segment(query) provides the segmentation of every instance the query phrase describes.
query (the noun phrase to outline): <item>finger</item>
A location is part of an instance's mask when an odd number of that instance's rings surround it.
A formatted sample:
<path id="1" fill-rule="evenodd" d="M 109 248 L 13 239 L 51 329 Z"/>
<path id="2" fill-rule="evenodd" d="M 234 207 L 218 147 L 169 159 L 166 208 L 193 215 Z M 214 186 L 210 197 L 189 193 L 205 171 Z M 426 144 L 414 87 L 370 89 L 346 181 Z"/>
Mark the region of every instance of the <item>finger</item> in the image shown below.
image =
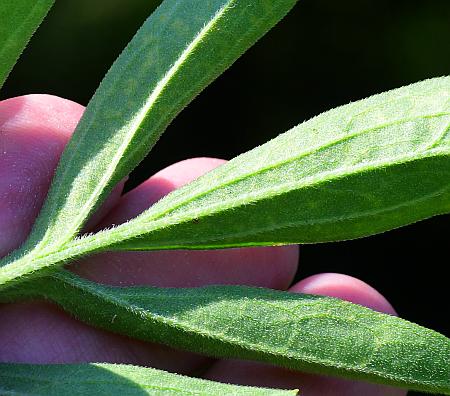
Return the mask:
<path id="1" fill-rule="evenodd" d="M 298 246 L 293 246 L 282 247 L 248 248 L 207 251 L 188 251 L 184 250 L 172 251 L 140 252 L 108 253 L 89 258 L 71 267 L 78 274 L 92 280 L 114 285 L 150 285 L 166 287 L 191 287 L 212 284 L 242 284 L 281 289 L 286 289 L 290 284 L 296 272 L 298 263 Z M 120 224 L 140 213 L 169 192 L 184 185 L 208 171 L 224 163 L 226 161 L 210 158 L 194 158 L 177 163 L 157 173 L 137 188 L 124 196 L 116 207 L 105 219 L 99 227 L 107 227 L 113 224 Z"/>
<path id="2" fill-rule="evenodd" d="M 209 284 L 246 284 L 271 287 L 286 288 L 291 282 L 297 268 L 298 256 L 298 247 L 283 247 L 281 248 L 258 248 L 232 249 L 220 251 L 182 251 L 107 253 L 88 258 L 70 267 L 73 271 L 82 276 L 95 281 L 115 285 L 150 285 L 168 287 L 191 287 Z M 177 163 L 162 170 L 123 197 L 118 205 L 107 216 L 97 229 L 105 228 L 113 224 L 120 224 L 142 212 L 171 191 L 180 187 L 220 165 L 226 161 L 210 158 L 195 158 Z M 147 359 L 146 363 L 155 367 L 160 367 L 180 372 L 180 361 L 194 370 L 210 361 L 191 354 L 180 355 L 178 351 L 171 351 L 164 347 L 165 355 L 161 351 L 162 346 L 147 344 L 146 348 L 141 349 L 140 361 Z M 158 358 L 162 355 L 173 361 L 172 368 Z M 97 355 L 97 359 L 106 360 L 109 356 Z M 119 344 L 115 341 L 116 348 L 120 348 Z"/>
<path id="3" fill-rule="evenodd" d="M 301 373 L 254 362 L 230 360 L 221 360 L 216 363 L 205 373 L 204 378 L 218 381 L 238 384 L 291 389 L 299 388 L 302 396 L 355 396 L 359 395 L 372 396 L 405 396 L 407 392 L 405 390 L 357 381 L 353 381 L 317 375 Z M 378 292 L 367 284 L 355 278 L 339 274 L 319 274 L 305 279 L 293 286 L 290 291 L 294 292 L 332 296 L 343 299 L 390 314 L 395 314 L 394 310 L 387 300 Z"/>
<path id="4" fill-rule="evenodd" d="M 39 95 L 32 95 L 10 99 L 0 103 L 0 256 L 4 256 L 23 242 L 29 233 L 32 225 L 42 205 L 55 169 L 62 151 L 78 121 L 83 111 L 83 107 L 69 101 L 49 96 Z"/>
<path id="5" fill-rule="evenodd" d="M 61 154 L 83 112 L 83 107 L 73 102 L 53 96 L 45 95 L 29 95 L 0 102 L 0 256 L 4 256 L 17 247 L 25 240 L 43 203 L 55 169 Z M 53 353 L 48 345 L 55 341 L 48 337 L 53 332 L 66 336 L 66 330 L 56 330 L 60 328 L 69 328 L 68 323 L 72 323 L 75 329 L 80 327 L 74 321 L 48 305 L 40 304 L 12 304 L 0 306 L 0 339 L 5 341 L 0 344 L 0 361 L 28 361 L 35 361 L 36 355 L 45 360 L 46 355 Z M 117 187 L 96 216 L 100 219 L 118 200 L 124 183 Z M 60 353 L 62 349 L 54 348 L 59 354 L 59 359 L 64 358 Z M 25 340 L 29 341 L 27 348 L 24 344 Z M 30 345 L 35 341 L 34 348 Z"/>
<path id="6" fill-rule="evenodd" d="M 78 122 L 84 110 L 82 106 L 68 100 L 48 95 L 29 95 L 10 99 L 0 102 L 0 257 L 4 256 L 12 250 L 18 247 L 25 240 L 44 201 L 56 167 L 62 152 Z M 98 219 L 103 215 L 117 202 L 123 186 L 119 186 L 97 216 Z"/>
<path id="7" fill-rule="evenodd" d="M 30 346 L 40 342 L 40 353 L 36 354 L 31 350 L 26 350 L 9 341 L 5 356 L 10 361 L 35 361 L 39 357 L 39 362 L 53 363 L 62 361 L 67 362 L 94 361 L 119 361 L 138 364 L 149 364 L 156 367 L 184 372 L 190 367 L 194 370 L 207 362 L 203 357 L 171 350 L 165 347 L 141 343 L 117 336 L 112 337 L 99 330 L 80 324 L 53 308 L 40 306 L 35 306 L 33 311 L 39 319 L 33 326 L 29 327 L 30 319 L 25 319 L 26 315 L 20 315 L 20 311 L 26 308 L 16 306 L 14 312 L 8 311 L 9 323 L 5 332 L 12 334 L 14 327 L 21 338 L 30 340 Z M 132 192 L 127 194 L 99 227 L 103 227 L 111 223 L 119 223 L 139 213 L 167 193 L 193 179 L 223 162 L 219 160 L 207 159 L 196 159 L 173 165 L 159 173 Z M 110 261 L 103 268 L 101 259 L 97 261 L 87 260 L 77 266 L 79 272 L 88 271 L 95 264 L 99 265 L 97 276 L 90 279 L 122 284 L 122 276 L 127 283 L 133 283 L 134 271 L 143 272 L 134 267 L 130 272 L 126 272 L 129 261 L 125 262 L 121 261 L 118 266 L 111 266 Z M 297 248 L 284 249 L 284 260 L 291 260 L 285 264 L 291 274 L 282 274 L 280 283 L 288 284 L 295 271 L 297 263 Z M 72 348 L 67 336 L 75 327 L 77 336 L 77 349 Z M 154 278 L 138 279 L 136 283 L 145 284 L 146 279 L 151 284 L 157 284 L 158 269 L 153 271 Z M 246 259 L 245 254 L 239 255 L 237 249 L 226 259 L 226 263 L 236 257 L 242 260 Z M 41 334 L 48 334 L 47 328 L 53 329 L 52 338 L 43 338 Z M 143 263 L 148 261 L 153 264 L 144 254 L 136 254 Z M 117 275 L 117 282 L 111 282 L 110 273 Z M 177 258 L 183 264 L 186 257 L 184 253 Z M 170 273 L 174 273 L 172 266 L 165 276 L 170 280 Z M 275 261 L 279 256 L 273 253 L 272 257 Z M 110 255 L 109 260 L 113 261 L 116 255 Z M 221 283 L 219 275 L 214 283 Z M 190 266 L 197 264 L 191 259 Z M 109 351 L 115 351 L 113 357 Z M 183 277 L 189 280 L 189 275 Z M 203 260 L 210 259 L 205 256 Z M 190 277 L 195 279 L 195 275 Z"/>
<path id="8" fill-rule="evenodd" d="M 10 362 L 43 364 L 66 363 L 97 362 L 125 363 L 143 365 L 147 365 L 149 361 L 154 362 L 155 366 L 166 370 L 171 369 L 181 373 L 190 372 L 192 366 L 198 367 L 203 359 L 187 353 L 175 351 L 166 347 L 150 348 L 148 343 L 113 334 L 99 329 L 95 329 L 72 318 L 55 306 L 40 302 L 5 304 L 0 307 L 0 338 L 2 342 L 0 346 L 0 362 Z"/>
<path id="9" fill-rule="evenodd" d="M 393 315 L 397 315 L 395 310 L 382 294 L 366 283 L 356 278 L 347 275 L 334 273 L 322 273 L 306 278 L 292 286 L 289 290 L 292 292 L 300 293 L 321 295 L 339 298 L 357 304 L 362 305 L 377 311 Z"/>

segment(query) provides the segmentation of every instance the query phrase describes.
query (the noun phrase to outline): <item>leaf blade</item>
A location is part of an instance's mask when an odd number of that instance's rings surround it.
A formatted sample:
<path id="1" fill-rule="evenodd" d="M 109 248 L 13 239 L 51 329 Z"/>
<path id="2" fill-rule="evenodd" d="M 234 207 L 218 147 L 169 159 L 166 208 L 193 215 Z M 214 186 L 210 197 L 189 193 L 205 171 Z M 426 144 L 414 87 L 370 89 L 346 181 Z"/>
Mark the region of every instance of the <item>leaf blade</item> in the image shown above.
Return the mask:
<path id="1" fill-rule="evenodd" d="M 76 396 L 120 394 L 126 396 L 161 395 L 177 395 L 181 394 L 202 395 L 217 395 L 232 394 L 238 396 L 280 396 L 297 395 L 296 391 L 238 386 L 203 380 L 170 373 L 160 370 L 136 366 L 100 363 L 93 363 L 89 364 L 60 364 L 54 365 L 10 364 L 0 364 L 0 394 L 5 395 L 49 396 L 70 395 Z"/>
<path id="2" fill-rule="evenodd" d="M 100 250 L 108 246 L 112 250 L 199 249 L 300 243 L 313 243 L 352 239 L 382 232 L 436 215 L 450 212 L 450 77 L 429 80 L 382 94 L 329 111 L 304 123 L 271 141 L 236 158 L 181 189 L 170 194 L 141 215 L 125 224 L 75 242 L 74 246 L 92 245 L 86 250 Z"/>
<path id="3" fill-rule="evenodd" d="M 2 22 L 0 26 L 0 88 L 1 88 L 28 42 L 54 3 L 54 0 L 16 0 L 14 1 L 3 1 L 0 5 L 0 20 Z"/>
<path id="4" fill-rule="evenodd" d="M 144 24 L 109 71 L 90 103 L 62 157 L 46 202 L 36 222 L 32 235 L 23 250 L 32 249 L 37 245 L 40 251 L 49 251 L 73 238 L 90 215 L 116 184 L 134 168 L 152 147 L 171 120 L 207 85 L 235 61 L 239 56 L 287 13 L 297 0 L 284 0 L 274 3 L 268 0 L 259 0 L 253 3 L 246 0 L 214 0 L 202 2 L 165 0 Z M 257 22 L 251 27 L 248 22 L 252 18 Z"/>
<path id="5" fill-rule="evenodd" d="M 116 288 L 97 284 L 78 277 L 66 271 L 60 271 L 46 279 L 38 279 L 20 289 L 7 291 L 2 297 L 6 301 L 25 298 L 28 291 L 29 298 L 44 297 L 56 303 L 79 319 L 98 327 L 143 340 L 162 343 L 172 346 L 217 357 L 248 359 L 266 362 L 288 368 L 376 382 L 430 392 L 450 394 L 450 340 L 443 335 L 393 316 L 382 314 L 360 306 L 329 297 L 306 295 L 240 286 L 217 286 L 189 289 L 163 289 L 147 287 Z"/>
<path id="6" fill-rule="evenodd" d="M 91 253 L 107 250 L 206 249 L 298 243 L 315 243 L 356 238 L 382 232 L 436 215 L 450 212 L 450 76 L 424 81 L 378 95 L 329 111 L 304 123 L 260 147 L 245 153 L 188 185 L 173 192 L 136 218 L 120 226 L 78 239 L 57 251 L 35 257 L 30 261 L 18 260 L 0 268 L 0 288 L 14 284 L 17 277 Z"/>

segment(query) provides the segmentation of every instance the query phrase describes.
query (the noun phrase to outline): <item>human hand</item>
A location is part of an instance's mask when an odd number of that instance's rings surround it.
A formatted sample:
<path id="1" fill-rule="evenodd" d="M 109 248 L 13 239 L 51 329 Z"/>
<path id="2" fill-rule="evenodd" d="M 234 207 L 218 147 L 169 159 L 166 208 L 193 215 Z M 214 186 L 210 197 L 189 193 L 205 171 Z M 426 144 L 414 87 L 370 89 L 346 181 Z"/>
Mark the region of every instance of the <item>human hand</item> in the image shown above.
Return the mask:
<path id="1" fill-rule="evenodd" d="M 0 362 L 50 363 L 101 362 L 126 363 L 154 367 L 185 374 L 202 373 L 201 377 L 232 383 L 301 389 L 303 396 L 341 395 L 350 396 L 406 395 L 405 391 L 387 387 L 296 372 L 257 363 L 226 360 L 216 360 L 158 345 L 138 341 L 90 327 L 72 318 L 54 306 L 43 302 L 9 304 L 0 306 Z M 30 95 L 0 102 L 0 258 L 19 246 L 27 236 L 43 202 L 61 153 L 83 112 L 82 106 L 64 99 L 43 95 Z M 298 246 L 250 248 L 209 251 L 177 251 L 106 253 L 83 259 L 69 268 L 78 274 L 95 281 L 115 285 L 149 285 L 165 287 L 192 287 L 210 284 L 242 284 L 285 290 L 289 287 L 297 270 Z M 90 229 L 100 229 L 132 218 L 172 190 L 180 187 L 225 161 L 211 158 L 196 158 L 177 163 L 162 170 L 135 189 L 121 197 L 123 183 L 116 187 L 108 199 L 86 226 Z M 360 280 L 340 274 L 320 274 L 305 279 L 290 287 L 288 291 L 335 296 L 387 313 L 396 314 L 390 304 L 375 290 Z"/>

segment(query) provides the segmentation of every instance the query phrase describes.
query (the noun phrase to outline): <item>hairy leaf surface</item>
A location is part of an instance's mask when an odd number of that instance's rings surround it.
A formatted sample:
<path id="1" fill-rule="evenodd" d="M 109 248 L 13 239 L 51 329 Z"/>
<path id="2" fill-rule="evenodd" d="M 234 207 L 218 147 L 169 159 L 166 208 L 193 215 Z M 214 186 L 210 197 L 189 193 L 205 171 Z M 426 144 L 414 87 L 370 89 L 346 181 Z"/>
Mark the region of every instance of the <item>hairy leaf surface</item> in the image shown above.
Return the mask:
<path id="1" fill-rule="evenodd" d="M 81 240 L 73 246 L 88 250 L 104 249 L 109 243 L 111 249 L 136 250 L 169 249 L 183 248 L 199 249 L 295 243 L 312 243 L 343 240 L 366 236 L 399 227 L 431 216 L 450 212 L 450 77 L 427 80 L 331 110 L 296 127 L 273 140 L 232 160 L 183 188 L 172 193 L 138 217 L 114 229 Z"/>
<path id="2" fill-rule="evenodd" d="M 33 280 L 30 285 L 15 290 L 19 294 L 14 297 L 14 288 L 1 295 L 3 299 L 23 298 L 26 291 L 31 298 L 44 297 L 58 304 L 76 317 L 92 325 L 139 339 L 161 343 L 217 357 L 230 357 L 262 361 L 289 368 L 378 382 L 420 390 L 450 394 L 450 340 L 443 335 L 393 316 L 379 313 L 358 305 L 332 298 L 275 291 L 267 289 L 235 286 L 217 286 L 187 289 L 166 289 L 146 287 L 118 288 L 95 284 L 65 271 L 60 271 L 48 278 Z"/>
<path id="3" fill-rule="evenodd" d="M 27 244 L 22 250 L 29 250 L 35 247 L 42 253 L 49 252 L 74 237 L 93 211 L 103 200 L 115 185 L 129 173 L 145 156 L 174 117 L 206 86 L 234 62 L 237 58 L 286 14 L 297 0 L 210 0 L 206 1 L 188 0 L 165 0 L 155 11 L 144 24 L 111 68 L 92 99 L 62 157 L 46 202 Z"/>
<path id="4" fill-rule="evenodd" d="M 76 240 L 53 252 L 36 255 L 30 260 L 19 260 L 0 268 L 0 287 L 5 287 L 19 276 L 96 251 L 113 250 L 203 249 L 297 243 L 312 243 L 350 239 L 378 233 L 436 215 L 450 212 L 450 76 L 428 80 L 365 99 L 327 112 L 300 125 L 271 141 L 236 158 L 186 186 L 170 194 L 138 217 L 118 227 Z"/>
<path id="5" fill-rule="evenodd" d="M 53 4 L 55 0 L 2 0 L 0 3 L 0 88 L 1 88 L 9 74 L 31 37 L 42 21 Z"/>
<path id="6" fill-rule="evenodd" d="M 283 396 L 296 395 L 297 391 L 288 391 L 273 389 L 238 386 L 209 381 L 178 375 L 155 369 L 126 365 L 104 364 L 90 363 L 92 364 L 50 365 L 10 364 L 0 364 L 0 391 L 1 395 L 30 396 L 59 396 L 63 395 L 78 396 L 92 395 L 101 396 L 119 395 L 125 396 L 166 395 L 219 396 L 227 395 L 246 396 Z"/>

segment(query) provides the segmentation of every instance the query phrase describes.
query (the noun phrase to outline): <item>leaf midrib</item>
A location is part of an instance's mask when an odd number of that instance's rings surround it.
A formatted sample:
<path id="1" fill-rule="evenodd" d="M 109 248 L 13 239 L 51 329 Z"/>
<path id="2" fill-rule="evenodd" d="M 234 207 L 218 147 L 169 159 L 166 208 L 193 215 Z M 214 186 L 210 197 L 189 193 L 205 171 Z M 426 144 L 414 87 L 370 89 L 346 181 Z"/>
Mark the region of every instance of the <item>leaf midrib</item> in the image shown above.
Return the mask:
<path id="1" fill-rule="evenodd" d="M 334 140 L 307 150 L 285 160 L 273 163 L 254 172 L 247 173 L 206 190 L 202 191 L 186 200 L 179 203 L 162 212 L 156 214 L 148 219 L 153 221 L 161 218 L 192 202 L 217 190 L 224 188 L 266 172 L 281 166 L 289 164 L 316 153 L 339 144 L 346 141 L 373 131 L 385 128 L 394 125 L 399 125 L 413 121 L 417 119 L 450 116 L 450 114 L 445 112 L 428 115 L 422 115 L 376 126 L 358 131 L 353 134 L 346 135 Z M 388 162 L 394 165 L 401 162 L 404 159 L 419 159 L 425 157 L 427 152 L 431 152 L 431 150 L 425 150 L 421 150 L 407 155 L 403 157 L 399 156 L 396 163 L 389 162 L 396 157 L 384 158 L 379 161 L 368 162 L 359 167 L 355 166 L 347 169 L 366 170 L 365 165 L 370 165 L 377 166 Z M 257 198 L 268 193 L 280 191 L 280 194 L 274 194 L 271 196 L 283 194 L 293 188 L 288 188 L 284 190 L 277 186 L 295 186 L 301 187 L 314 184 L 316 180 L 321 180 L 313 176 L 305 177 L 314 181 L 307 183 L 296 182 L 281 184 L 277 185 L 273 190 L 268 189 L 264 190 L 260 189 L 253 197 Z M 151 212 L 156 210 L 151 208 L 134 219 L 136 221 L 147 216 L 151 216 Z M 337 168 L 331 171 L 321 173 L 318 175 L 329 174 L 343 175 L 343 173 L 336 172 L 342 168 Z M 219 207 L 225 206 L 224 201 L 219 203 Z M 177 199 L 183 199 L 180 195 Z M 441 150 L 445 153 L 447 151 Z"/>
<path id="2" fill-rule="evenodd" d="M 95 287 L 91 287 L 80 280 L 76 283 L 71 281 L 72 275 L 66 275 L 62 270 L 54 275 L 54 277 L 72 287 L 78 288 L 96 297 L 104 298 L 105 300 L 117 305 L 127 311 L 139 312 L 155 321 L 165 325 L 176 327 L 183 330 L 183 332 L 194 334 L 200 336 L 204 335 L 204 332 L 199 331 L 198 327 L 189 326 L 185 321 L 165 317 L 129 303 L 129 301 L 118 298 L 111 298 L 110 294 L 97 291 Z M 319 360 L 309 356 L 302 356 L 300 360 L 313 365 L 326 365 L 351 372 L 356 372 L 383 377 L 389 377 L 394 381 L 400 383 L 409 384 L 414 383 L 419 385 L 424 384 L 436 388 L 440 386 L 444 387 L 447 384 L 443 382 L 410 379 L 412 378 L 397 375 L 393 376 L 387 376 L 386 373 L 371 368 L 367 369 L 367 367 L 361 368 L 323 359 Z M 294 354 L 277 352 L 264 348 L 261 344 L 246 343 L 242 342 L 238 339 L 218 333 L 209 331 L 216 339 L 225 343 L 234 345 L 250 352 L 263 353 L 266 355 L 285 359 L 292 359 L 299 360 L 299 356 Z M 249 350 L 249 346 L 254 348 Z M 58 299 L 55 299 L 56 304 Z"/>
<path id="3" fill-rule="evenodd" d="M 125 240 L 158 230 L 162 229 L 174 224 L 192 220 L 192 212 L 187 212 L 184 218 L 174 218 L 171 222 L 165 221 L 155 221 L 151 229 L 144 224 L 132 233 L 126 231 L 127 222 L 114 228 L 102 231 L 76 239 L 67 244 L 56 251 L 51 251 L 40 256 L 31 257 L 31 261 L 35 261 L 35 267 L 40 270 L 42 260 L 47 262 L 46 267 L 58 263 L 66 262 L 71 259 L 95 252 L 106 250 L 109 246 L 119 244 Z M 387 207 L 375 211 L 371 210 L 359 213 L 353 216 L 346 216 L 328 217 L 312 221 L 308 221 L 287 223 L 277 226 L 273 225 L 264 228 L 260 227 L 258 231 L 252 230 L 243 231 L 239 233 L 234 233 L 233 236 L 238 237 L 261 234 L 267 231 L 294 227 L 301 224 L 325 224 L 329 222 L 338 220 L 355 219 L 362 217 L 388 212 L 394 209 L 407 206 L 415 202 L 425 201 L 431 197 L 436 196 L 448 190 L 450 184 L 439 190 L 416 199 Z M 165 245 L 163 249 L 181 249 L 186 248 L 190 241 L 186 240 L 181 241 L 177 239 L 176 243 Z M 363 169 L 359 168 L 350 173 L 334 174 L 334 178 L 325 177 L 320 181 L 322 183 L 342 177 L 362 173 Z M 220 241 L 222 237 L 217 237 L 208 239 L 208 246 L 220 248 L 235 247 L 235 244 L 221 244 L 217 245 L 211 244 L 211 242 Z M 424 154 L 420 157 L 415 157 L 409 160 L 412 162 L 418 159 L 426 159 L 440 156 L 442 153 L 438 152 L 431 156 Z M 266 246 L 270 241 L 265 242 L 242 244 L 238 246 Z M 3 271 L 11 271 L 11 265 L 14 266 L 14 262 L 2 267 Z M 373 170 L 373 163 L 363 171 L 369 171 Z M 315 183 L 311 183 L 302 187 L 307 187 L 316 183 L 316 179 Z M 399 160 L 397 164 L 404 164 L 404 161 Z M 153 250 L 163 248 L 160 246 L 156 246 Z M 222 208 L 216 208 L 217 213 Z M 445 151 L 443 154 L 447 157 L 448 155 Z M 122 237 L 122 233 L 126 233 L 125 237 Z M 12 275 L 16 271 L 12 269 Z M 224 209 L 232 209 L 228 207 Z M 207 214 L 213 214 L 213 212 Z"/>
<path id="4" fill-rule="evenodd" d="M 194 52 L 196 48 L 214 27 L 222 17 L 227 10 L 232 7 L 236 0 L 229 0 L 200 31 L 181 53 L 175 62 L 161 80 L 157 84 L 149 96 L 144 107 L 138 114 L 137 118 L 133 118 L 132 123 L 134 127 L 130 131 L 117 151 L 111 162 L 114 165 L 109 167 L 86 202 L 80 209 L 75 219 L 75 229 L 69 233 L 65 231 L 65 239 L 62 241 L 58 241 L 60 245 L 63 245 L 71 240 L 80 227 L 80 223 L 86 218 L 86 214 L 90 212 L 98 196 L 102 191 L 116 169 L 116 165 L 123 155 L 136 132 L 140 127 L 145 119 L 147 114 L 153 107 L 163 92 L 165 88 L 176 75 L 178 71 Z M 46 232 L 45 236 L 38 245 L 36 253 L 45 252 L 46 242 L 51 241 L 54 234 L 50 232 Z M 72 155 L 67 161 L 68 164 L 65 169 L 62 178 L 72 169 L 71 164 L 76 156 Z M 52 205 L 49 210 L 53 213 L 58 202 L 54 200 Z M 82 138 L 91 129 L 86 127 L 83 131 L 80 137 Z M 59 195 L 59 187 L 54 194 Z M 134 58 L 139 54 L 135 53 Z M 91 122 L 95 122 L 93 118 Z"/>
<path id="5" fill-rule="evenodd" d="M 262 199 L 266 200 L 289 192 L 295 189 L 306 188 L 313 186 L 317 186 L 330 181 L 339 179 L 343 177 L 369 172 L 388 163 L 390 166 L 401 165 L 423 159 L 445 156 L 449 156 L 446 151 L 440 151 L 436 150 L 434 153 L 430 152 L 415 156 L 408 155 L 404 157 L 399 157 L 396 162 L 391 162 L 387 160 L 373 162 L 351 168 L 339 169 L 322 173 L 320 178 L 315 176 L 304 179 L 311 180 L 301 183 L 291 182 L 278 185 L 270 189 L 260 190 L 252 196 L 248 195 L 239 200 L 234 199 L 224 200 L 218 203 L 203 207 L 201 211 L 192 210 L 184 212 L 182 216 L 170 216 L 170 212 L 182 207 L 191 201 L 184 202 L 178 206 L 173 208 L 162 214 L 157 214 L 154 218 L 145 219 L 147 222 L 139 222 L 139 216 L 123 224 L 116 227 L 98 232 L 97 236 L 120 235 L 125 231 L 129 238 L 137 237 L 142 234 L 154 231 L 177 223 L 191 220 L 194 217 L 198 217 L 202 215 L 211 215 L 221 211 L 235 208 L 240 206 L 244 203 L 250 203 Z M 95 234 L 80 239 L 76 239 L 70 246 L 75 247 L 86 241 L 86 239 L 96 238 Z M 407 201 L 402 204 L 389 207 L 378 212 L 388 211 L 392 208 L 401 207 L 405 206 L 412 202 L 420 202 L 420 199 Z M 132 232 L 127 232 L 129 225 L 136 220 L 136 225 L 133 224 Z M 313 224 L 316 222 L 297 222 L 292 224 Z M 422 198 L 426 199 L 432 196 L 436 195 L 436 191 Z M 147 227 L 151 221 L 155 223 L 152 228 Z M 354 216 L 346 216 L 343 218 L 356 218 L 360 215 Z M 440 191 L 444 191 L 449 187 L 444 187 Z M 372 211 L 373 214 L 379 211 Z"/>

